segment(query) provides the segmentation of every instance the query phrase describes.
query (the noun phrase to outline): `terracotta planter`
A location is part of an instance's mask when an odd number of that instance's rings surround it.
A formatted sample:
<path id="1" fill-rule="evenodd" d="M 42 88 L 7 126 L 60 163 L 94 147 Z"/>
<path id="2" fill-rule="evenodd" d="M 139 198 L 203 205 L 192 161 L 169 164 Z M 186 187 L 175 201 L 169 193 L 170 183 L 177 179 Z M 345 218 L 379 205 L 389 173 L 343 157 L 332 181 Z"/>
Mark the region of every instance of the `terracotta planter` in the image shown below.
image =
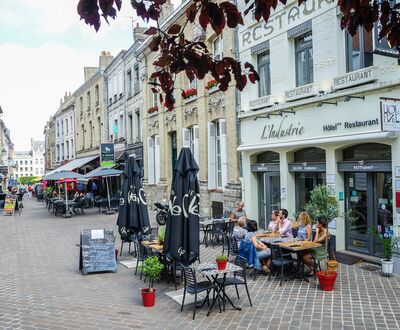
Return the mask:
<path id="1" fill-rule="evenodd" d="M 216 262 L 218 270 L 224 270 L 226 269 L 227 261 L 222 261 L 216 260 Z"/>
<path id="2" fill-rule="evenodd" d="M 141 290 L 143 305 L 145 307 L 152 307 L 155 305 L 155 301 L 156 289 L 153 288 L 153 290 L 151 293 L 149 288 L 142 288 Z"/>
<path id="3" fill-rule="evenodd" d="M 334 287 L 335 282 L 337 275 L 337 273 L 333 271 L 328 271 L 330 270 L 326 271 L 321 271 L 316 273 L 319 283 L 321 290 L 328 291 L 332 291 Z"/>

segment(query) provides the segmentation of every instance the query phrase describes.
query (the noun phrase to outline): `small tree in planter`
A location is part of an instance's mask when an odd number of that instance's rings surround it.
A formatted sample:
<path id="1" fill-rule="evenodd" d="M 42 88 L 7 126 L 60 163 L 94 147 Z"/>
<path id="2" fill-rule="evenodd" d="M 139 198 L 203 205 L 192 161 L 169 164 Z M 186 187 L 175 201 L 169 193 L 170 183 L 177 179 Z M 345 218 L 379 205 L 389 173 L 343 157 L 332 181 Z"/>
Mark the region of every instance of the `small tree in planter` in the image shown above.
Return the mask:
<path id="1" fill-rule="evenodd" d="M 329 232 L 328 227 L 329 223 L 340 215 L 340 210 L 338 201 L 334 195 L 330 195 L 328 187 L 325 185 L 317 185 L 311 192 L 310 201 L 305 205 L 305 209 L 309 214 L 315 224 L 316 219 L 321 218 L 326 221 L 327 225 L 326 229 L 327 231 L 327 235 L 329 238 Z M 325 248 L 325 258 L 326 270 L 316 273 L 320 281 L 325 280 L 333 281 L 332 286 L 333 287 L 336 277 L 336 272 L 328 269 L 328 245 L 326 241 Z"/>
<path id="2" fill-rule="evenodd" d="M 141 270 L 145 276 L 149 279 L 149 287 L 141 289 L 143 304 L 146 307 L 150 307 L 154 306 L 155 302 L 155 289 L 153 288 L 154 280 L 159 277 L 164 267 L 162 263 L 159 260 L 157 256 L 153 256 L 145 259 L 142 266 L 141 265 Z"/>
<path id="3" fill-rule="evenodd" d="M 382 234 L 375 228 L 369 231 L 372 235 L 376 237 L 381 244 L 381 255 L 382 273 L 387 276 L 393 275 L 393 267 L 394 263 L 393 258 L 393 254 L 400 255 L 400 237 L 392 235 L 386 233 Z"/>

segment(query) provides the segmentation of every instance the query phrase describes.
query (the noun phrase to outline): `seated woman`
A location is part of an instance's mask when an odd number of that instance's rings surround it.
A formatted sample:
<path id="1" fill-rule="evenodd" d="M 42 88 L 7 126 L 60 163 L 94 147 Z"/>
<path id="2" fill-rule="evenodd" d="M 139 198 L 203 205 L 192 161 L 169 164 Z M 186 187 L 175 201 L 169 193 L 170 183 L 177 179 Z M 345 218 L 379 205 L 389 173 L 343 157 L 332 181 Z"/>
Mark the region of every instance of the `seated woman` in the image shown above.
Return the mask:
<path id="1" fill-rule="evenodd" d="M 268 229 L 274 232 L 277 232 L 278 230 L 278 224 L 277 222 L 279 218 L 279 211 L 277 210 L 273 210 L 271 214 L 271 220 L 268 226 Z"/>
<path id="2" fill-rule="evenodd" d="M 312 230 L 311 221 L 310 217 L 307 212 L 300 212 L 299 216 L 297 221 L 299 222 L 298 233 L 297 237 L 299 240 L 310 241 L 311 241 L 312 235 Z"/>
<path id="3" fill-rule="evenodd" d="M 313 271 L 314 267 L 313 258 L 317 260 L 321 260 L 325 257 L 326 249 L 326 245 L 329 238 L 329 234 L 327 230 L 327 225 L 325 220 L 321 218 L 317 218 L 316 233 L 313 242 L 322 244 L 322 246 L 317 248 L 310 249 L 303 257 L 303 262 L 307 265 L 310 270 L 309 276 L 314 276 Z"/>
<path id="4" fill-rule="evenodd" d="M 236 238 L 238 245 L 239 248 L 241 242 L 244 238 L 247 233 L 248 233 L 246 229 L 244 228 L 246 224 L 246 217 L 243 216 L 238 219 L 238 226 L 235 226 L 233 230 L 232 237 Z"/>
<path id="5" fill-rule="evenodd" d="M 269 273 L 269 267 L 271 263 L 271 259 L 270 258 L 271 254 L 271 250 L 263 243 L 257 239 L 256 232 L 258 228 L 257 227 L 257 222 L 253 221 L 250 221 L 247 225 L 247 229 L 248 233 L 246 234 L 244 239 L 252 242 L 256 248 L 257 252 L 257 255 L 260 260 L 262 265 L 262 269 L 264 273 Z"/>

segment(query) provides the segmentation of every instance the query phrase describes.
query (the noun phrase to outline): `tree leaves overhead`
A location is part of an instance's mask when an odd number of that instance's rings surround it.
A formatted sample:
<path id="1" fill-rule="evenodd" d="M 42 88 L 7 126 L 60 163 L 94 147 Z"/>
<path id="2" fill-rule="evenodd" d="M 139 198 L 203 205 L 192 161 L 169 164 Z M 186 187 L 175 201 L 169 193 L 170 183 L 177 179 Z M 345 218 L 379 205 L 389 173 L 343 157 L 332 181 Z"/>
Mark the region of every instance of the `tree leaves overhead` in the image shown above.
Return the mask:
<path id="1" fill-rule="evenodd" d="M 158 27 L 151 27 L 144 33 L 153 36 L 149 44 L 149 50 L 161 52 L 153 64 L 160 69 L 150 77 L 158 82 L 152 82 L 153 92 L 164 93 L 164 105 L 172 111 L 175 101 L 173 96 L 175 76 L 183 71 L 191 82 L 195 77 L 201 81 L 207 74 L 211 74 L 217 83 L 221 91 L 226 91 L 233 78 L 237 89 L 243 90 L 249 80 L 252 84 L 260 79 L 252 64 L 246 63 L 242 71 L 241 63 L 230 57 L 226 57 L 217 60 L 212 57 L 204 43 L 186 40 L 184 32 L 186 25 L 173 24 L 165 31 L 159 28 L 159 20 L 162 7 L 168 0 L 131 0 L 131 4 L 137 15 L 147 22 L 151 20 L 156 21 Z M 389 0 L 338 0 L 338 5 L 342 13 L 341 22 L 341 28 L 348 30 L 351 35 L 355 35 L 359 27 L 363 27 L 367 31 L 371 31 L 378 20 L 380 24 L 379 38 L 387 37 L 391 45 L 400 49 L 400 4 L 390 4 Z M 192 0 L 185 12 L 187 21 L 193 23 L 198 18 L 199 25 L 205 30 L 210 26 L 217 36 L 221 34 L 226 27 L 235 28 L 243 24 L 243 18 L 236 5 L 232 1 Z M 97 32 L 100 27 L 101 23 L 101 15 L 108 22 L 109 17 L 114 19 L 121 7 L 122 0 L 79 0 L 77 7 L 78 13 L 85 23 L 94 27 Z M 287 0 L 243 0 L 246 6 L 245 15 L 252 11 L 257 21 L 269 19 L 279 2 L 285 5 Z M 298 0 L 299 6 L 307 0 Z"/>

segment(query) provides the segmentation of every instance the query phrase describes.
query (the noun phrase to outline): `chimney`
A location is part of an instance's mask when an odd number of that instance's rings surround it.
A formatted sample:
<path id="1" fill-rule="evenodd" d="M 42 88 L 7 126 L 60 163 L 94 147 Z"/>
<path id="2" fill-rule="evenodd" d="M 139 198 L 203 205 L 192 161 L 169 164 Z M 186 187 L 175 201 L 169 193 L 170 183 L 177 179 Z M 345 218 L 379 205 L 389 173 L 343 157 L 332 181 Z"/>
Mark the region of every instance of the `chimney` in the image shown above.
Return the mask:
<path id="1" fill-rule="evenodd" d="M 100 70 L 104 70 L 112 61 L 114 58 L 109 51 L 102 51 L 99 58 L 99 68 Z"/>
<path id="2" fill-rule="evenodd" d="M 60 107 L 63 103 L 63 100 L 64 99 L 60 98 Z"/>
<path id="3" fill-rule="evenodd" d="M 68 96 L 67 92 L 65 92 L 64 99 L 64 103 L 66 101 Z"/>
<path id="4" fill-rule="evenodd" d="M 85 82 L 89 80 L 93 75 L 97 73 L 98 69 L 97 67 L 84 67 L 84 80 Z"/>
<path id="5" fill-rule="evenodd" d="M 137 23 L 135 28 L 133 30 L 133 39 L 134 41 L 141 40 L 145 40 L 147 36 L 144 34 L 148 28 L 144 27 L 140 27 L 138 23 Z"/>
<path id="6" fill-rule="evenodd" d="M 166 0 L 168 1 L 163 5 L 161 6 L 160 19 L 159 18 L 160 24 L 162 24 L 164 20 L 169 17 L 173 12 L 174 10 L 174 6 L 171 2 L 170 0 Z"/>

